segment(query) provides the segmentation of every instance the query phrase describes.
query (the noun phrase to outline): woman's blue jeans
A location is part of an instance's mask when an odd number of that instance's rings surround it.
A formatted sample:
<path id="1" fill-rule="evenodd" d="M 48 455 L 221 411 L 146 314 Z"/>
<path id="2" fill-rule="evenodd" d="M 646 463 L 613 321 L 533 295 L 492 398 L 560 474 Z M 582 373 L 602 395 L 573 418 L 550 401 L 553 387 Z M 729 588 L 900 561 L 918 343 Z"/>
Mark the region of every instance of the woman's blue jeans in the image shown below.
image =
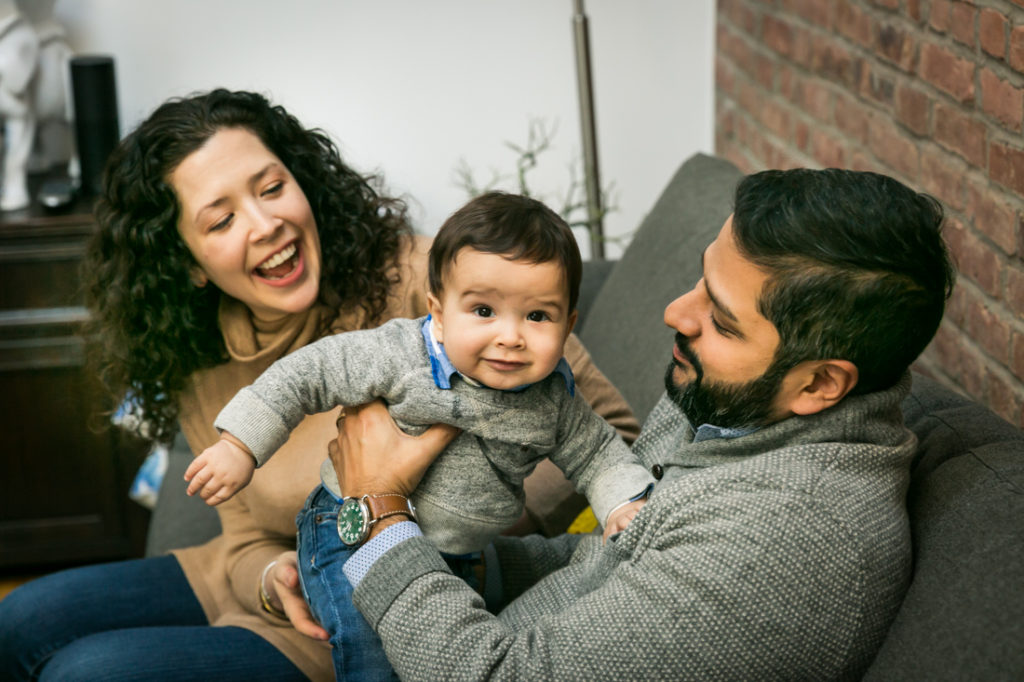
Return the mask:
<path id="1" fill-rule="evenodd" d="M 258 635 L 240 627 L 211 627 L 174 556 L 166 556 L 73 568 L 48 575 L 22 585 L 0 601 L 0 680 L 184 680 L 213 679 L 223 682 L 231 680 L 304 680 L 304 676 L 285 656 Z"/>

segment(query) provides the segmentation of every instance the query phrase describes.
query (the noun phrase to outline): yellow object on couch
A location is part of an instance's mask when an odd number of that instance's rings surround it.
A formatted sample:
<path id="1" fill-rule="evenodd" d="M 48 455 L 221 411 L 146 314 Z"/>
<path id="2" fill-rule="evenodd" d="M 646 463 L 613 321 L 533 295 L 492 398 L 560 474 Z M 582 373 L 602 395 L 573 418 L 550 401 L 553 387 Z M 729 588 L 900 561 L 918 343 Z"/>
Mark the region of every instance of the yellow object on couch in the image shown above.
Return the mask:
<path id="1" fill-rule="evenodd" d="M 576 518 L 570 525 L 566 532 L 573 534 L 588 534 L 594 531 L 599 525 L 591 507 L 587 506 Z"/>

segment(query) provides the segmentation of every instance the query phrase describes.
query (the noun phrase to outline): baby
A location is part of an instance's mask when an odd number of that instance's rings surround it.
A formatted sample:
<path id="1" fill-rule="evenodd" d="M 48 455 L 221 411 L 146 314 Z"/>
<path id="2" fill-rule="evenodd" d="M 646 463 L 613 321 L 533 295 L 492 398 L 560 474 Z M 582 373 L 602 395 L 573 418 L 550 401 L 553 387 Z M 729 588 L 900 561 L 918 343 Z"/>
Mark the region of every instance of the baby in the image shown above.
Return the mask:
<path id="1" fill-rule="evenodd" d="M 626 527 L 653 479 L 608 424 L 595 414 L 576 391 L 572 372 L 562 355 L 566 339 L 574 326 L 582 265 L 575 238 L 565 222 L 541 202 L 525 197 L 494 192 L 475 198 L 445 221 L 432 244 L 429 262 L 428 316 L 417 320 L 395 319 L 377 328 L 330 336 L 283 357 L 228 403 L 215 421 L 222 439 L 199 455 L 185 473 L 189 495 L 201 491 L 209 504 L 222 503 L 250 481 L 254 470 L 279 448 L 303 416 L 383 397 L 400 428 L 416 436 L 434 423 L 448 423 L 463 430 L 431 466 L 413 495 L 415 514 L 423 531 L 446 557 L 455 572 L 473 582 L 473 567 L 491 540 L 520 517 L 523 507 L 522 481 L 542 458 L 549 457 L 587 498 L 609 535 Z M 299 516 L 299 563 L 302 583 L 314 615 L 330 634 L 339 673 L 342 642 L 352 642 L 341 630 L 353 628 L 351 616 L 341 624 L 334 613 L 350 589 L 338 566 L 325 570 L 325 541 L 339 547 L 359 545 L 367 532 L 347 532 L 337 511 L 344 500 L 330 460 L 321 466 L 321 481 Z M 336 575 L 326 593 L 319 594 L 326 573 Z M 330 528 L 319 535 L 313 526 L 326 524 Z"/>

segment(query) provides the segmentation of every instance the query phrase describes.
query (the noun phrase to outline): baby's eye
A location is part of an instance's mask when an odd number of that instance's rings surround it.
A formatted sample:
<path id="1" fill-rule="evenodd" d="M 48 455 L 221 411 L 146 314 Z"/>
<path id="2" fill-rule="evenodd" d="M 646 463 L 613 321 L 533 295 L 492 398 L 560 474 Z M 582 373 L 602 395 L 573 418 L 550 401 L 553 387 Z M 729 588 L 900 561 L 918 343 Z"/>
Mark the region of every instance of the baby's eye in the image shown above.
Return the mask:
<path id="1" fill-rule="evenodd" d="M 491 307 L 485 306 L 476 306 L 473 310 L 474 314 L 479 317 L 486 318 L 492 317 L 494 313 Z"/>
<path id="2" fill-rule="evenodd" d="M 550 318 L 546 312 L 542 311 L 532 311 L 527 315 L 527 319 L 532 322 L 542 322 L 550 320 Z"/>

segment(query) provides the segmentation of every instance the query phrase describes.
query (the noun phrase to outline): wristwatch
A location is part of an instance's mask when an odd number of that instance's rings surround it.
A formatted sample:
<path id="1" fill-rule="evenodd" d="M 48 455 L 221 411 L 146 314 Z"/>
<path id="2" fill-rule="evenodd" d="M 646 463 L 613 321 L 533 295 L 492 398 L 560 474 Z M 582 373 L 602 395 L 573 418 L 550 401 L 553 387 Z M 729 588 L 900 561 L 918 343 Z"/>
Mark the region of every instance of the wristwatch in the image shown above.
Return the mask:
<path id="1" fill-rule="evenodd" d="M 347 497 L 343 499 L 338 511 L 337 522 L 337 531 L 342 542 L 349 547 L 357 547 L 367 540 L 372 526 L 384 518 L 397 515 L 404 515 L 416 522 L 415 507 L 407 497 L 398 493 L 365 494 L 361 498 Z"/>

